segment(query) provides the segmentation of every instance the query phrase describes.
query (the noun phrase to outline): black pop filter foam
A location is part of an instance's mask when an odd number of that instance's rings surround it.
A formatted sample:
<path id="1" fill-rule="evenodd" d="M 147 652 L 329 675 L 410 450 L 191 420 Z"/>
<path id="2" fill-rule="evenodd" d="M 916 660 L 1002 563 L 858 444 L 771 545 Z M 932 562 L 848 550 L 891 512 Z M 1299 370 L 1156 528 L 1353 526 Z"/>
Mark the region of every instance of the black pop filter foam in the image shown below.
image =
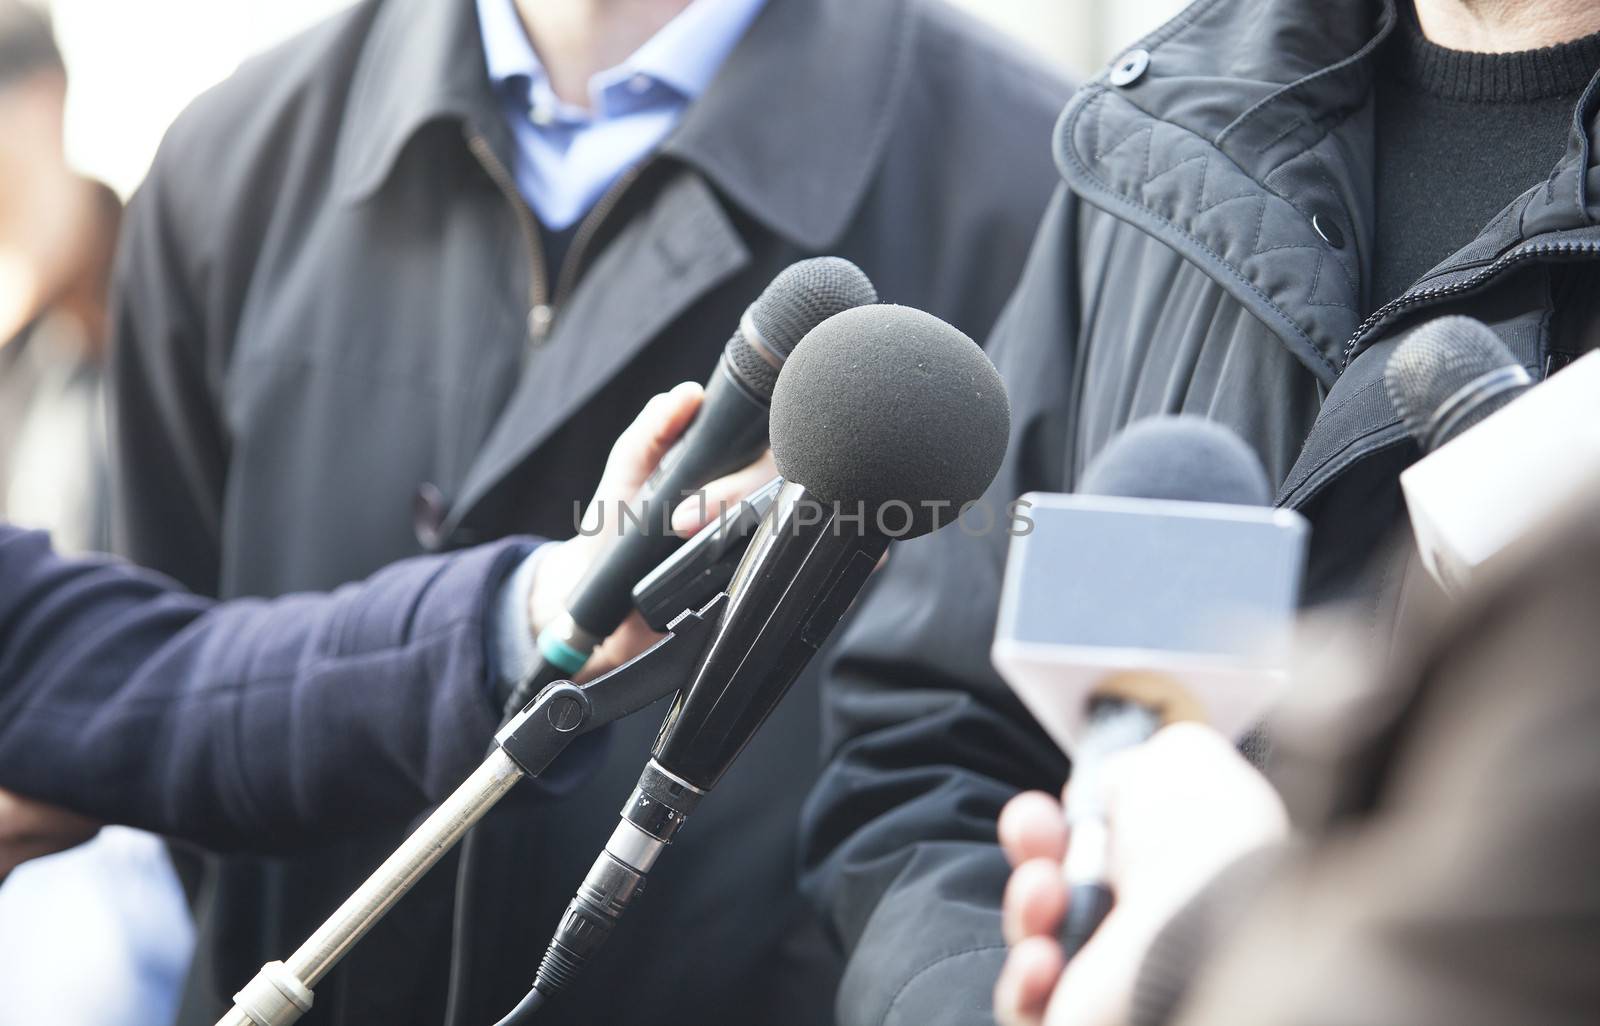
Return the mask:
<path id="1" fill-rule="evenodd" d="M 916 536 L 952 522 L 964 503 L 979 498 L 994 478 L 1005 452 L 1010 424 L 1009 402 L 998 373 L 979 347 L 959 330 L 923 311 L 892 305 L 871 305 L 838 313 L 808 333 L 783 367 L 774 394 L 770 426 L 773 454 L 782 476 L 805 487 L 814 499 L 839 504 L 849 513 L 864 504 L 869 525 L 882 510 L 882 522 L 896 538 Z M 884 508 L 903 503 L 909 510 Z"/>
<path id="2" fill-rule="evenodd" d="M 1247 505 L 1271 505 L 1271 487 L 1261 463 L 1250 447 L 1228 428 L 1193 415 L 1156 417 L 1136 422 L 1124 429 L 1089 463 L 1077 490 L 1081 494 Z"/>

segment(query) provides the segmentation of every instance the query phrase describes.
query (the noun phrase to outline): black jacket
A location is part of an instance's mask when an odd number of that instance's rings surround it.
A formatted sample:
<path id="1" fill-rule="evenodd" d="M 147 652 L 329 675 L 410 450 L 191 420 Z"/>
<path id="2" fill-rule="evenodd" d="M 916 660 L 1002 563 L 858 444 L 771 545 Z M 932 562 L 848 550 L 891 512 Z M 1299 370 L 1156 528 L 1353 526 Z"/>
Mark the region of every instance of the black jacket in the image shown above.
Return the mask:
<path id="1" fill-rule="evenodd" d="M 650 395 L 683 380 L 705 380 L 745 305 L 791 260 L 828 251 L 856 260 L 888 300 L 927 308 L 981 338 L 1012 288 L 1054 181 L 1046 138 L 1068 90 L 946 7 L 920 0 L 771 0 L 713 83 L 654 157 L 580 229 L 556 288 L 551 330 L 532 311 L 549 304 L 538 230 L 507 177 L 508 135 L 487 81 L 473 6 L 465 0 L 368 0 L 244 67 L 177 121 L 130 210 L 115 304 L 114 409 L 123 551 L 203 591 L 235 596 L 334 586 L 402 556 L 520 532 L 559 538 L 573 533 L 574 506 L 592 492 L 612 440 Z M 798 811 L 817 769 L 820 740 L 815 682 L 804 679 L 653 873 L 649 890 L 573 994 L 543 1013 L 553 1023 L 814 1023 L 825 1018 L 838 968 L 794 886 Z M 484 899 L 472 915 L 475 958 L 459 1023 L 491 1022 L 522 994 L 556 920 L 614 825 L 662 716 L 659 707 L 614 730 L 608 763 L 566 803 L 504 809 L 494 818 Z M 199 955 L 181 1022 L 208 1024 L 263 961 L 287 954 L 399 839 L 391 833 L 288 860 L 229 859 L 206 888 Z M 450 871 L 441 868 L 322 985 L 307 1024 L 441 1023 L 449 958 Z"/>
<path id="2" fill-rule="evenodd" d="M 1452 311 L 1485 319 L 1537 376 L 1600 340 L 1600 171 L 1593 152 L 1600 84 L 1587 89 L 1561 163 L 1483 228 L 1483 234 L 1377 312 L 1365 298 L 1373 235 L 1373 53 L 1395 25 L 1392 4 L 1309 0 L 1199 0 L 1075 95 L 1055 129 L 1056 162 L 1064 180 L 991 347 L 1014 402 L 1011 447 L 990 499 L 1000 504 L 1026 491 L 1071 491 L 1082 467 L 1128 421 L 1160 413 L 1199 413 L 1231 427 L 1253 446 L 1280 487 L 1279 501 L 1313 520 L 1310 597 L 1364 596 L 1379 626 L 1400 584 L 1364 567 L 1402 519 L 1396 473 L 1417 454 L 1384 392 L 1381 367 L 1401 334 L 1419 321 Z M 824 697 L 831 760 L 806 811 L 807 879 L 851 956 L 838 999 L 841 1026 L 989 1022 L 989 994 L 1003 956 L 998 907 L 1007 869 L 994 837 L 997 811 L 1019 789 L 1060 787 L 1069 765 L 989 666 L 1006 537 L 949 530 L 897 547 L 843 639 Z"/>

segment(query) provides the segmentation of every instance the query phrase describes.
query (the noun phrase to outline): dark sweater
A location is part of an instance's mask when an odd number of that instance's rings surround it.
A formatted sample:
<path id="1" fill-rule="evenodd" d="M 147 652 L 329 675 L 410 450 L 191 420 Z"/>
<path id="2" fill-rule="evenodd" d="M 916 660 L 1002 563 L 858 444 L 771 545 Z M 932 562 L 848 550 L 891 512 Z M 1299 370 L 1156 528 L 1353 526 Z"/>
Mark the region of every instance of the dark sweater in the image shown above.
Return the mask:
<path id="1" fill-rule="evenodd" d="M 1471 240 L 1510 201 L 1548 176 L 1565 149 L 1577 100 L 1600 64 L 1600 34 L 1544 49 L 1498 54 L 1451 51 L 1426 40 L 1409 8 L 1383 56 L 1377 86 L 1376 250 L 1367 305 L 1373 310 L 1404 292 L 1421 276 Z"/>

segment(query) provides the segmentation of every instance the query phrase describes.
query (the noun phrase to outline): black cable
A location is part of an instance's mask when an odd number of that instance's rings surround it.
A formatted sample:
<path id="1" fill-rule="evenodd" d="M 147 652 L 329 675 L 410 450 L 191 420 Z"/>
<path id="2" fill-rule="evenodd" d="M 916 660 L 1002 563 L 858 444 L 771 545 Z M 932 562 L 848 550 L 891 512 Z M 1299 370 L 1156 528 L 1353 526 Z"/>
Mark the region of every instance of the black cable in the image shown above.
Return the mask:
<path id="1" fill-rule="evenodd" d="M 525 1026 L 535 1015 L 538 1009 L 542 1007 L 545 1001 L 544 995 L 536 989 L 531 989 L 513 1010 L 495 1024 L 495 1026 Z"/>
<path id="2" fill-rule="evenodd" d="M 446 1026 L 458 1026 L 464 1022 L 472 950 L 469 927 L 471 896 L 475 893 L 481 860 L 478 856 L 480 830 L 470 828 L 463 837 L 457 864 L 452 922 L 452 945 L 445 1019 Z"/>

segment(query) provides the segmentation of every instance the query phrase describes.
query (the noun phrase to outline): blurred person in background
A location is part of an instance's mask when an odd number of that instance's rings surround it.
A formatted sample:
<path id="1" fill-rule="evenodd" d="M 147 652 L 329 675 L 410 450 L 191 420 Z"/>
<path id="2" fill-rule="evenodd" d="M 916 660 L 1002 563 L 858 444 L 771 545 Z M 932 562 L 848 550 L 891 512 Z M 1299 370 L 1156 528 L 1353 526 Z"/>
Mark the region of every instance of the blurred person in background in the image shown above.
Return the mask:
<path id="1" fill-rule="evenodd" d="M 48 530 L 69 551 L 105 549 L 108 539 L 106 455 L 102 392 L 109 272 L 122 208 L 111 189 L 77 175 L 67 165 L 61 140 L 67 77 L 47 19 L 34 7 L 11 0 L 0 0 L 0 519 Z M 23 868 L 0 892 L 0 1022 L 84 1026 L 138 1026 L 173 1013 L 194 933 L 183 895 L 159 839 L 129 829 L 104 830 L 89 844 Z"/>
<path id="2" fill-rule="evenodd" d="M 1590 491 L 1580 517 L 1522 546 L 1523 552 L 1451 608 L 1432 608 L 1380 673 L 1352 674 L 1313 666 L 1274 719 L 1270 782 L 1209 727 L 1181 724 L 1116 757 L 1105 781 L 1115 907 L 1095 935 L 1065 967 L 1057 935 L 1068 901 L 1060 870 L 1068 834 L 1061 806 L 1049 794 L 1031 793 L 1012 799 L 1000 818 L 1000 837 L 1014 868 L 1004 894 L 1004 927 L 1010 951 L 993 999 L 1002 1026 L 1382 1026 L 1406 1024 L 1587 1026 L 1600 1006 L 1600 731 L 1600 645 L 1592 625 L 1600 614 L 1600 491 Z M 1367 631 L 1350 623 L 1345 644 L 1360 651 Z"/>
<path id="3" fill-rule="evenodd" d="M 244 66 L 176 121 L 129 211 L 114 301 L 114 457 L 120 549 L 207 595 L 263 595 L 336 586 L 398 558 L 526 532 L 563 538 L 604 465 L 604 441 L 654 391 L 708 375 L 748 303 L 791 261 L 830 252 L 857 262 L 885 300 L 925 308 L 978 337 L 987 333 L 1014 281 L 1054 180 L 1044 139 L 1068 92 L 1062 82 L 938 0 L 450 0 L 366 0 Z M 746 752 L 579 988 L 543 1013 L 554 1023 L 821 1023 L 829 1014 L 838 961 L 793 885 L 797 818 L 820 748 L 814 676 L 805 677 Z M 507 1011 L 525 991 L 538 956 L 529 937 L 553 927 L 611 829 L 660 721 L 660 706 L 616 726 L 605 765 L 564 803 L 500 810 L 487 821 L 480 893 L 470 894 L 453 943 L 451 862 L 435 872 L 321 985 L 307 1024 L 478 1024 Z M 400 839 L 380 831 L 291 861 L 234 858 L 214 865 L 200 913 L 202 938 L 179 1021 L 209 1025 L 262 963 L 290 952 Z"/>
<path id="4" fill-rule="evenodd" d="M 1022 493 L 1074 491 L 1084 468 L 1129 422 L 1169 412 L 1205 416 L 1235 431 L 1259 456 L 1282 504 L 1312 521 L 1305 600 L 1358 602 L 1372 622 L 1375 647 L 1387 643 L 1415 577 L 1371 557 L 1407 526 L 1397 476 L 1419 453 L 1380 380 L 1390 352 L 1417 323 L 1452 312 L 1484 320 L 1538 381 L 1600 343 L 1600 4 L 1453 0 L 1200 0 L 1130 48 L 1071 100 L 1052 137 L 1061 183 L 1014 298 L 988 347 L 1011 394 L 1014 435 L 990 495 L 992 523 Z M 901 545 L 841 637 L 824 699 L 831 759 L 807 809 L 806 877 L 851 956 L 840 988 L 840 1026 L 983 1024 L 993 1019 L 988 997 L 1004 957 L 1000 899 L 1008 868 L 994 833 L 1001 807 L 1020 790 L 1059 788 L 1071 766 L 996 673 L 989 660 L 1006 552 L 1004 531 L 977 538 L 957 530 Z"/>

